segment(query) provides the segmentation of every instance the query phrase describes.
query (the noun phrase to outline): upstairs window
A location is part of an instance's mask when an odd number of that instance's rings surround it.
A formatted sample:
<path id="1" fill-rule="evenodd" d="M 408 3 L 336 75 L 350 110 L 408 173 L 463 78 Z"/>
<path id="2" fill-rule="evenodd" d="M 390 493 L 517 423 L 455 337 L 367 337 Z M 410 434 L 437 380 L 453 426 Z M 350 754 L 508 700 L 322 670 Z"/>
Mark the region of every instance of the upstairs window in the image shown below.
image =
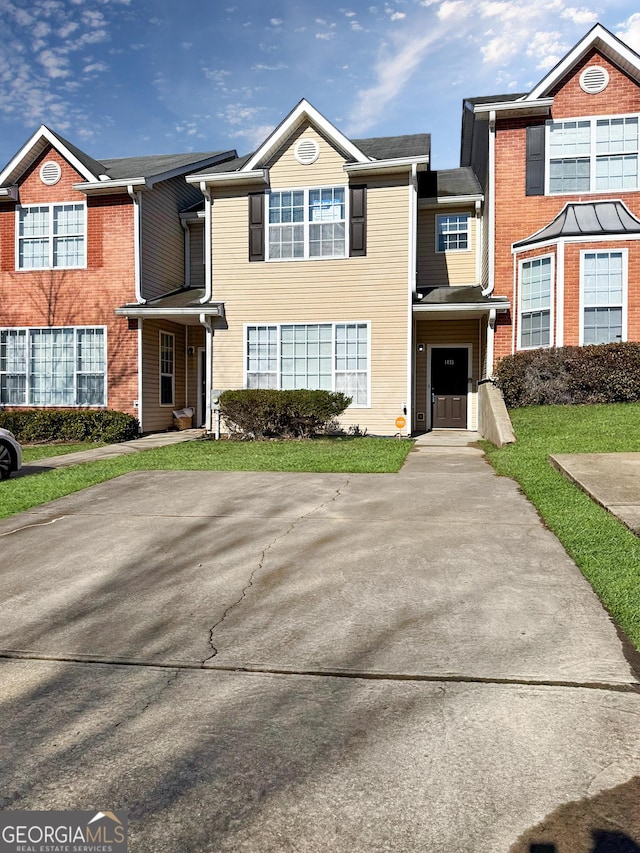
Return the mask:
<path id="1" fill-rule="evenodd" d="M 159 332 L 159 369 L 160 383 L 159 385 L 160 397 L 159 401 L 161 406 L 173 406 L 175 398 L 175 336 L 171 333 Z"/>
<path id="2" fill-rule="evenodd" d="M 603 252 L 583 252 L 581 256 L 581 299 L 582 303 L 581 318 L 581 343 L 586 345 L 619 342 L 626 339 L 626 318 L 627 256 L 626 251 L 605 251 Z"/>
<path id="3" fill-rule="evenodd" d="M 520 268 L 520 302 L 519 347 L 523 349 L 551 346 L 551 303 L 552 281 L 552 260 L 550 256 L 546 256 L 522 262 Z"/>
<path id="4" fill-rule="evenodd" d="M 82 203 L 37 205 L 17 207 L 17 269 L 24 270 L 81 268 L 85 266 L 86 222 L 86 206 Z"/>
<path id="5" fill-rule="evenodd" d="M 638 157 L 639 145 L 638 116 L 623 116 L 619 117 L 584 119 L 548 123 L 549 194 L 618 190 L 638 190 Z"/>
<path id="6" fill-rule="evenodd" d="M 467 214 L 455 214 L 447 215 L 437 216 L 437 252 L 454 251 L 463 251 L 469 249 L 469 218 Z"/>
<path id="7" fill-rule="evenodd" d="M 341 258 L 346 256 L 346 192 L 344 187 L 292 190 L 271 192 L 268 196 L 268 260 L 287 260 L 311 258 Z"/>

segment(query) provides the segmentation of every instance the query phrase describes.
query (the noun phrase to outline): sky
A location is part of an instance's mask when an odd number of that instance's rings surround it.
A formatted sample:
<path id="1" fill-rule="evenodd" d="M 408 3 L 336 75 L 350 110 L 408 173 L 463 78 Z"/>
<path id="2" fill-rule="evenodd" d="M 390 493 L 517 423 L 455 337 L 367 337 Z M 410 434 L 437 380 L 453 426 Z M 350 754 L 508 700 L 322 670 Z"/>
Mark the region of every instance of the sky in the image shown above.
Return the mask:
<path id="1" fill-rule="evenodd" d="M 640 11 L 632 0 L 602 0 L 598 3 L 558 0 L 313 0 L 0 0 L 0 167 L 4 166 L 43 123 L 96 159 L 166 153 L 236 149 L 240 156 L 255 149 L 303 97 L 350 138 L 432 133 L 432 169 L 457 167 L 463 98 L 529 91 L 597 21 L 640 53 Z"/>

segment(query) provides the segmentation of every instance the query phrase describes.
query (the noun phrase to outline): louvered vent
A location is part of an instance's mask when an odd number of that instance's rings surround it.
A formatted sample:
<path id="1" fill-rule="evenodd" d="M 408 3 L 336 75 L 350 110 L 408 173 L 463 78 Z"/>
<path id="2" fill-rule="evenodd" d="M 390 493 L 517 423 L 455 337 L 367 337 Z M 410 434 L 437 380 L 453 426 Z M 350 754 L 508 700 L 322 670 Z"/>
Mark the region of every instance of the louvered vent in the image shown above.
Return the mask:
<path id="1" fill-rule="evenodd" d="M 599 66 L 590 66 L 583 71 L 580 77 L 580 86 L 586 93 L 593 94 L 601 92 L 607 87 L 609 80 L 609 75 L 606 69 Z"/>
<path id="2" fill-rule="evenodd" d="M 318 144 L 314 140 L 306 138 L 299 141 L 295 148 L 295 159 L 302 165 L 310 165 L 318 159 L 320 153 Z"/>
<path id="3" fill-rule="evenodd" d="M 47 161 L 40 167 L 40 177 L 43 184 L 50 186 L 54 185 L 61 179 L 61 168 L 59 164 L 53 161 Z"/>

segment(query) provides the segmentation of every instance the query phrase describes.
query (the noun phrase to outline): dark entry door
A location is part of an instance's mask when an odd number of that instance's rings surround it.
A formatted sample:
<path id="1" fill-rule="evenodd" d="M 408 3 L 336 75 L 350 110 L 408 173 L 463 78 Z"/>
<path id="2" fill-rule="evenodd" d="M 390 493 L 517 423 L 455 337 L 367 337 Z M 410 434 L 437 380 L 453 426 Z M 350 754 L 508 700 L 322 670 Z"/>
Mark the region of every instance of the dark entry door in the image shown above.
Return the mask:
<path id="1" fill-rule="evenodd" d="M 433 348 L 431 352 L 432 421 L 432 429 L 467 429 L 468 363 L 468 350 L 464 348 L 450 348 Z"/>

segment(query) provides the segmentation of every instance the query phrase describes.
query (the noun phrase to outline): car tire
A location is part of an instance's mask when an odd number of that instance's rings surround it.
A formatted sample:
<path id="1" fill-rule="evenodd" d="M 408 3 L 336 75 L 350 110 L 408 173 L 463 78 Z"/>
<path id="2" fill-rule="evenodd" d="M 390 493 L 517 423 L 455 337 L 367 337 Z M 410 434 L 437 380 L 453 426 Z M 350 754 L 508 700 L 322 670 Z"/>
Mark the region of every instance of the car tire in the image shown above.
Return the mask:
<path id="1" fill-rule="evenodd" d="M 12 449 L 8 444 L 0 440 L 0 481 L 8 478 L 14 470 L 15 466 L 15 462 Z"/>

